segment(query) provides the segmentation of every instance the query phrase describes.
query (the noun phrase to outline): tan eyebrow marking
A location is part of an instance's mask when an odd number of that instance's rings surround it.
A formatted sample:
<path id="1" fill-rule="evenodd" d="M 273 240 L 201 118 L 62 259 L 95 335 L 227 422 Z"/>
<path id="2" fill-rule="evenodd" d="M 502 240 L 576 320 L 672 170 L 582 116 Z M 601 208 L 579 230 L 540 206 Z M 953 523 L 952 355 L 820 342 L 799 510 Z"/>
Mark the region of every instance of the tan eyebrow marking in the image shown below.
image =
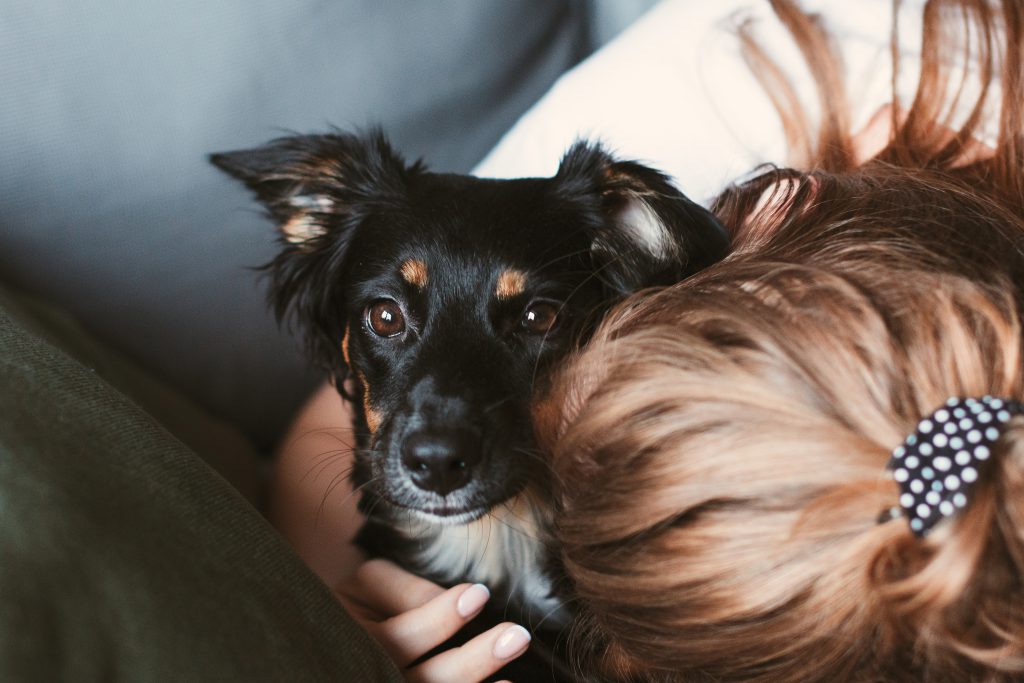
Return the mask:
<path id="1" fill-rule="evenodd" d="M 498 299 L 509 299 L 521 294 L 525 291 L 527 276 L 521 270 L 509 269 L 500 274 L 498 278 L 495 293 Z"/>
<path id="2" fill-rule="evenodd" d="M 422 290 L 426 286 L 428 279 L 428 272 L 426 264 L 422 260 L 416 259 L 408 259 L 402 265 L 400 270 L 403 277 L 408 283 Z"/>

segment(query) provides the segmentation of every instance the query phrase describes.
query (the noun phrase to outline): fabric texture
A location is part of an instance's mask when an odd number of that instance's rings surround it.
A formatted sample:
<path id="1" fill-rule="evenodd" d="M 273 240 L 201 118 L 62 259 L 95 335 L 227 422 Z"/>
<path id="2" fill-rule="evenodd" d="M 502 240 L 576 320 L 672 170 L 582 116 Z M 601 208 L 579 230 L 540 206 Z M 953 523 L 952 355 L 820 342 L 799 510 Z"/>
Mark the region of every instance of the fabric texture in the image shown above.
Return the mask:
<path id="1" fill-rule="evenodd" d="M 582 4 L 573 0 L 442 0 L 426 3 L 296 0 L 186 0 L 174 3 L 92 0 L 51 3 L 34 0 L 0 0 L 0 267 L 0 277 L 69 311 L 93 332 L 209 410 L 237 425 L 266 450 L 318 379 L 301 360 L 296 341 L 268 313 L 257 268 L 272 257 L 274 234 L 245 191 L 206 163 L 208 153 L 257 145 L 290 131 L 310 132 L 381 125 L 408 158 L 424 157 L 438 170 L 467 171 L 559 74 L 582 57 L 586 30 L 577 20 Z"/>
<path id="2" fill-rule="evenodd" d="M 401 681 L 401 676 L 377 645 L 350 618 L 321 583 L 254 510 L 228 483 L 138 408 L 92 372 L 20 327 L 0 308 L 0 605 L 0 681 Z"/>
<path id="3" fill-rule="evenodd" d="M 257 450 L 241 432 L 230 424 L 210 415 L 182 394 L 157 379 L 135 363 L 100 342 L 67 313 L 35 297 L 0 286 L 0 304 L 20 327 L 55 346 L 125 395 L 204 460 L 258 508 L 262 506 L 266 485 L 266 464 Z"/>

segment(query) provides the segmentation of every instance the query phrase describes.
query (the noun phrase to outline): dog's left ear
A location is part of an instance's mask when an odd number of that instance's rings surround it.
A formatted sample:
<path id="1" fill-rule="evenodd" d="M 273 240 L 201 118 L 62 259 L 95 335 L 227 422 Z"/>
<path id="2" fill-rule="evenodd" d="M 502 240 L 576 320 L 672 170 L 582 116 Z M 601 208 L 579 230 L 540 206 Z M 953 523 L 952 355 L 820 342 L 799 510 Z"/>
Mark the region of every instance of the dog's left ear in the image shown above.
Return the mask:
<path id="1" fill-rule="evenodd" d="M 729 239 L 726 230 L 712 213 L 687 197 L 662 173 L 636 162 L 617 160 L 599 145 L 578 141 L 564 156 L 555 178 L 566 193 L 599 209 L 601 219 L 592 228 L 592 251 L 597 271 L 604 281 L 621 295 L 650 286 L 672 284 L 722 259 L 728 251 Z"/>

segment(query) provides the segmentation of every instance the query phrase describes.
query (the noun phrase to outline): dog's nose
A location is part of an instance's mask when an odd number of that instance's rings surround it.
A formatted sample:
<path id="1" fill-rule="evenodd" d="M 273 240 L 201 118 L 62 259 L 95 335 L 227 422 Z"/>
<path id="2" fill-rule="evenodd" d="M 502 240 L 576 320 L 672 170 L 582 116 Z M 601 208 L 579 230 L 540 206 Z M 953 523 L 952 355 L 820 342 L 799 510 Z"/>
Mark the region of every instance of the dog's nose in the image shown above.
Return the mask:
<path id="1" fill-rule="evenodd" d="M 401 460 L 404 466 L 408 470 L 413 481 L 419 488 L 435 492 L 443 496 L 465 485 L 472 476 L 472 469 L 480 460 L 480 440 L 472 433 L 463 431 L 441 432 L 431 432 L 421 431 L 409 435 L 403 443 Z"/>

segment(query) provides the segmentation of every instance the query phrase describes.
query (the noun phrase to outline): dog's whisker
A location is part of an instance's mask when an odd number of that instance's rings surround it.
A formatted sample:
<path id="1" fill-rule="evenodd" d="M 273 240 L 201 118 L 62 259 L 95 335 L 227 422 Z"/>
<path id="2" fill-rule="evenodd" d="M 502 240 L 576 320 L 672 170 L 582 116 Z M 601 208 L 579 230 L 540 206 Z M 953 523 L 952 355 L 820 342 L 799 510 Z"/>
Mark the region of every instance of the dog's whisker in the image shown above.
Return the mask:
<path id="1" fill-rule="evenodd" d="M 345 458 L 353 452 L 349 449 L 337 449 L 320 453 L 310 457 L 311 462 L 309 467 L 300 480 L 303 481 L 315 472 L 317 473 L 313 476 L 314 482 L 334 461 Z"/>
<path id="2" fill-rule="evenodd" d="M 312 476 L 313 481 L 316 481 L 323 472 L 330 467 L 333 462 L 337 457 L 342 457 L 339 455 L 334 455 L 336 456 L 325 457 L 310 465 L 303 474 L 300 480 L 303 482 Z"/>
<path id="3" fill-rule="evenodd" d="M 335 458 L 331 458 L 321 464 L 315 465 L 304 475 L 300 481 L 305 481 L 310 474 L 313 474 L 312 481 L 315 482 L 327 471 L 332 468 L 331 467 Z M 342 472 L 335 472 L 333 476 L 340 474 L 347 476 L 352 472 L 353 466 L 343 467 Z M 342 456 L 336 456 L 340 459 Z"/>
<path id="4" fill-rule="evenodd" d="M 379 497 L 375 496 L 371 498 L 369 507 L 365 511 L 365 515 L 368 519 L 373 517 L 376 510 L 383 502 Z M 379 481 L 379 478 L 372 478 L 363 485 L 359 486 L 356 490 L 363 491 L 368 488 L 371 483 L 375 483 Z M 353 494 L 356 492 L 354 489 Z"/>
<path id="5" fill-rule="evenodd" d="M 367 488 L 372 484 L 377 482 L 378 478 L 372 478 L 353 488 L 339 503 L 343 505 L 351 498 L 362 493 Z M 345 477 L 348 477 L 352 472 L 347 472 Z"/>
<path id="6" fill-rule="evenodd" d="M 482 413 L 486 415 L 505 404 L 515 399 L 517 397 L 513 394 L 510 394 L 498 400 L 483 408 Z"/>
<path id="7" fill-rule="evenodd" d="M 324 427 L 311 429 L 304 431 L 290 439 L 285 445 L 289 450 L 302 440 L 308 438 L 315 436 L 329 436 L 350 447 L 354 440 L 350 438 L 346 440 L 341 435 L 353 436 L 355 431 L 352 427 Z"/>
<path id="8" fill-rule="evenodd" d="M 552 478 L 556 484 L 561 488 L 564 484 L 561 475 L 555 470 L 548 454 L 537 449 L 533 449 L 522 447 L 515 447 L 510 451 L 518 455 L 522 455 L 535 462 L 543 469 L 544 476 Z"/>
<path id="9" fill-rule="evenodd" d="M 466 533 L 465 544 L 464 562 L 466 567 L 472 566 L 472 560 L 473 560 L 471 539 L 470 536 L 473 532 Z M 486 536 L 484 543 L 483 550 L 480 554 L 486 556 L 491 540 L 491 525 L 487 523 Z"/>
<path id="10" fill-rule="evenodd" d="M 322 517 L 327 504 L 328 499 L 337 487 L 350 479 L 351 467 L 350 469 L 338 474 L 334 476 L 325 489 L 317 509 L 314 525 L 318 526 Z M 358 494 L 375 480 L 372 479 L 359 486 L 355 487 L 336 503 L 338 507 L 342 507 L 354 496 Z"/>
<path id="11" fill-rule="evenodd" d="M 552 266 L 560 261 L 569 260 L 577 256 L 587 255 L 592 251 L 590 247 L 587 247 L 571 252 L 561 254 L 543 263 L 539 266 L 538 270 L 543 270 Z M 559 246 L 562 242 L 557 242 L 544 252 L 553 250 L 554 247 Z"/>
<path id="12" fill-rule="evenodd" d="M 507 521 L 496 515 L 491 511 L 487 516 L 493 524 L 495 522 L 503 526 L 512 533 L 534 541 L 538 541 L 542 540 L 537 536 L 529 533 L 524 529 Z M 525 525 L 529 525 L 530 521 L 516 513 L 510 502 L 506 502 L 503 505 L 509 517 Z"/>
<path id="13" fill-rule="evenodd" d="M 332 477 L 324 491 L 318 511 L 318 518 L 320 513 L 326 505 L 328 499 L 337 487 L 348 481 L 348 473 L 339 473 Z"/>
<path id="14" fill-rule="evenodd" d="M 354 428 L 350 426 L 332 426 L 328 427 L 311 428 L 294 437 L 297 439 L 312 435 L 325 434 L 334 436 L 339 433 L 350 434 L 354 432 Z"/>
<path id="15" fill-rule="evenodd" d="M 326 450 L 308 457 L 308 459 L 316 463 L 323 459 L 327 459 L 340 454 L 349 454 L 353 452 L 352 447 L 348 446 L 340 448 L 334 448 Z"/>
<path id="16" fill-rule="evenodd" d="M 551 463 L 546 453 L 545 452 L 535 448 L 518 446 L 510 449 L 511 453 L 525 456 L 534 461 L 546 469 L 550 468 Z"/>
<path id="17" fill-rule="evenodd" d="M 407 533 L 407 535 L 411 537 L 413 535 L 415 520 L 412 510 L 402 510 L 401 517 L 404 519 Z"/>

